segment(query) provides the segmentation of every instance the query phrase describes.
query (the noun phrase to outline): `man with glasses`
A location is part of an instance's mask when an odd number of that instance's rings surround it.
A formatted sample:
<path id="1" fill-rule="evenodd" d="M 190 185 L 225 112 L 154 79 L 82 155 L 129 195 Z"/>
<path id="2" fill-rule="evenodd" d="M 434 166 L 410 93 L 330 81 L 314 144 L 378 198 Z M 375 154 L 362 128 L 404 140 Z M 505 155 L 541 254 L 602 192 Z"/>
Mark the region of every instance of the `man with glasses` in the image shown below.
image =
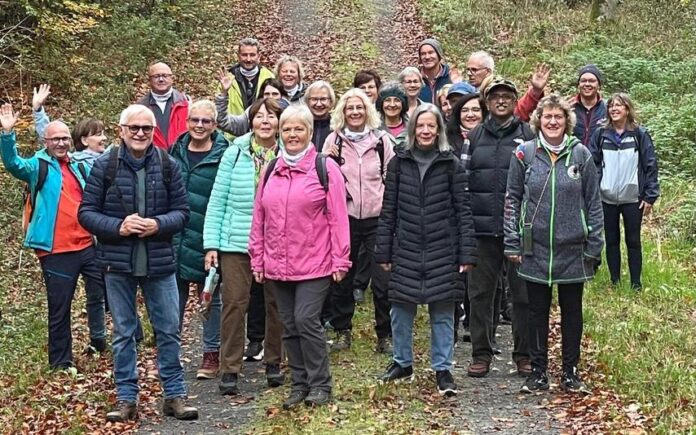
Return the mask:
<path id="1" fill-rule="evenodd" d="M 0 122 L 3 130 L 0 136 L 0 150 L 3 162 L 8 172 L 29 185 L 30 209 L 24 245 L 35 250 L 40 262 L 46 287 L 48 311 L 48 356 L 51 369 L 68 369 L 73 367 L 71 324 L 71 306 L 79 275 L 83 276 L 87 293 L 101 300 L 96 311 L 100 330 L 104 332 L 104 285 L 99 271 L 94 261 L 96 257 L 91 234 L 78 223 L 78 208 L 82 199 L 87 171 L 85 167 L 80 168 L 70 157 L 68 153 L 72 143 L 70 131 L 64 123 L 57 121 L 48 123 L 45 129 L 43 140 L 45 148 L 26 159 L 18 156 L 16 146 L 16 135 L 13 130 L 19 115 L 14 112 L 11 104 L 5 104 L 0 109 Z M 92 345 L 102 350 L 106 348 L 105 338 L 100 338 L 98 343 L 93 340 Z"/>
<path id="2" fill-rule="evenodd" d="M 547 85 L 550 73 L 550 68 L 545 64 L 539 64 L 532 75 L 528 91 L 520 98 L 516 102 L 514 114 L 522 121 L 528 122 L 532 113 L 541 99 L 544 95 L 544 89 Z M 467 62 L 466 71 L 469 83 L 475 87 L 483 93 L 486 92 L 480 88 L 485 88 L 495 75 L 495 64 L 492 56 L 485 51 L 478 51 L 471 54 Z"/>
<path id="3" fill-rule="evenodd" d="M 578 95 L 570 97 L 570 104 L 574 109 L 576 116 L 576 123 L 573 134 L 585 145 L 588 145 L 595 130 L 601 127 L 607 116 L 607 107 L 605 102 L 601 97 L 599 92 L 603 82 L 603 75 L 596 65 L 592 64 L 588 64 L 579 69 L 577 82 L 578 90 Z"/>
<path id="4" fill-rule="evenodd" d="M 154 114 L 157 122 L 153 139 L 154 146 L 169 150 L 181 134 L 187 130 L 186 122 L 190 98 L 183 93 L 173 88 L 174 76 L 169 66 L 160 61 L 149 66 L 148 71 L 150 90 L 138 103 L 147 106 Z"/>
<path id="5" fill-rule="evenodd" d="M 95 161 L 79 211 L 79 222 L 98 238 L 97 263 L 103 270 L 108 298 L 113 320 L 113 339 L 114 373 L 118 402 L 116 406 L 106 417 L 111 423 L 137 419 L 138 374 L 136 363 L 136 288 L 141 288 L 156 340 L 159 374 L 165 396 L 163 414 L 184 420 L 197 419 L 197 410 L 184 404 L 185 394 L 184 373 L 180 358 L 179 297 L 176 280 L 177 265 L 171 238 L 183 229 L 189 217 L 187 196 L 179 166 L 164 150 L 153 146 L 153 137 L 156 124 L 155 116 L 149 108 L 136 104 L 124 109 L 120 118 L 122 144 Z"/>
<path id="6" fill-rule="evenodd" d="M 497 286 L 504 262 L 508 261 L 504 255 L 503 231 L 504 203 L 510 159 L 518 145 L 535 137 L 529 126 L 514 115 L 518 93 L 514 83 L 501 77 L 494 77 L 484 94 L 489 114 L 483 122 L 469 133 L 470 146 L 467 151 L 468 158 L 463 159 L 469 172 L 469 186 L 472 212 L 475 226 L 479 259 L 477 265 L 470 273 L 469 289 L 470 311 L 470 327 L 472 347 L 472 361 L 467 369 L 470 377 L 483 377 L 488 375 L 493 358 L 494 302 Z M 513 359 L 521 376 L 528 376 L 531 372 L 527 326 L 527 295 L 524 283 L 518 276 L 514 264 L 508 262 L 508 278 L 513 300 L 513 336 L 514 340 Z"/>

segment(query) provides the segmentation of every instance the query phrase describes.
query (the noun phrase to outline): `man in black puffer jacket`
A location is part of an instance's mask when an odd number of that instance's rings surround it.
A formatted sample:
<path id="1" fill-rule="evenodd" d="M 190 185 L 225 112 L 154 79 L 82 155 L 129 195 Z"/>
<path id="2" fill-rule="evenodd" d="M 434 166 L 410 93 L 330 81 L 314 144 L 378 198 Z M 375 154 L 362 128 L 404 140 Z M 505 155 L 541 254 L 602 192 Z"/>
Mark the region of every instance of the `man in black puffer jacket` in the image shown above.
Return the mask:
<path id="1" fill-rule="evenodd" d="M 470 324 L 472 347 L 472 361 L 468 369 L 468 376 L 483 377 L 488 374 L 493 355 L 492 349 L 494 314 L 498 316 L 498 310 L 493 308 L 497 284 L 505 262 L 503 238 L 503 216 L 508 170 L 512 153 L 518 145 L 534 137 L 530 127 L 513 115 L 517 98 L 517 90 L 514 83 L 496 76 L 484 93 L 490 114 L 484 122 L 469 133 L 470 145 L 468 152 L 468 166 L 471 207 L 476 232 L 479 260 L 477 266 L 470 274 L 469 293 L 471 315 Z M 519 375 L 528 376 L 531 372 L 527 327 L 527 293 L 523 282 L 518 276 L 515 266 L 508 263 L 508 277 L 513 299 L 513 327 L 514 345 L 513 356 Z"/>
<path id="2" fill-rule="evenodd" d="M 157 343 L 159 373 L 165 396 L 163 413 L 181 419 L 197 419 L 197 410 L 184 404 L 183 399 L 186 394 L 183 369 L 180 359 L 179 300 L 176 278 L 177 265 L 172 240 L 173 235 L 182 230 L 189 217 L 187 197 L 179 167 L 167 153 L 152 144 L 155 118 L 151 110 L 143 105 L 132 105 L 123 111 L 120 119 L 122 144 L 97 159 L 88 178 L 79 212 L 79 223 L 98 238 L 97 265 L 103 269 L 108 298 L 113 320 L 113 338 L 114 376 L 117 389 L 118 403 L 113 411 L 107 414 L 107 421 L 120 422 L 137 418 L 138 374 L 136 366 L 136 288 L 141 287 Z"/>

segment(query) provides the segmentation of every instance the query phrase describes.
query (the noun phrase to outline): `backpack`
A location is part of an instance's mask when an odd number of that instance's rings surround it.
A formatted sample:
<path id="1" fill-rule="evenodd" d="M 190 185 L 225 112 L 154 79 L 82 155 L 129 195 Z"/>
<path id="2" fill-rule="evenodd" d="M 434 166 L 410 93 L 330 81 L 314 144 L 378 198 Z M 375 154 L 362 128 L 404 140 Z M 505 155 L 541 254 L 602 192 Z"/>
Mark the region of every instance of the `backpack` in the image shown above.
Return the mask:
<path id="1" fill-rule="evenodd" d="M 382 183 L 385 183 L 384 176 L 384 152 L 384 143 L 383 138 L 385 137 L 381 135 L 375 148 L 376 152 L 380 161 L 380 175 L 382 179 Z M 332 157 L 341 167 L 345 162 L 342 157 L 343 140 L 340 135 L 336 132 L 335 144 L 338 148 L 338 157 Z"/>
<path id="2" fill-rule="evenodd" d="M 318 177 L 321 185 L 325 193 L 328 194 L 329 186 L 328 172 L 326 164 L 326 158 L 328 157 L 318 152 L 315 158 L 315 166 Z M 264 183 L 264 189 L 277 162 L 278 156 L 269 162 L 266 168 L 263 181 Z M 323 210 L 324 214 L 327 214 L 327 206 L 325 201 Z"/>
<path id="3" fill-rule="evenodd" d="M 29 225 L 32 219 L 37 197 L 44 185 L 48 174 L 48 167 L 49 163 L 43 159 L 38 159 L 39 168 L 37 182 L 33 192 L 32 192 L 28 183 L 24 185 L 23 199 L 22 228 L 25 235 Z M 81 162 L 77 164 L 77 168 L 84 181 L 86 181 L 88 177 L 84 163 Z"/>
<path id="4" fill-rule="evenodd" d="M 132 214 L 133 212 L 129 206 L 125 203 L 119 185 L 114 183 L 118 168 L 119 162 L 119 157 L 120 146 L 115 145 L 109 152 L 108 160 L 104 176 L 104 192 L 108 192 L 112 186 L 116 189 L 116 194 L 124 209 L 128 214 Z M 160 160 L 163 180 L 168 190 L 170 185 L 172 172 L 171 165 L 167 151 L 158 147 L 154 147 Z"/>

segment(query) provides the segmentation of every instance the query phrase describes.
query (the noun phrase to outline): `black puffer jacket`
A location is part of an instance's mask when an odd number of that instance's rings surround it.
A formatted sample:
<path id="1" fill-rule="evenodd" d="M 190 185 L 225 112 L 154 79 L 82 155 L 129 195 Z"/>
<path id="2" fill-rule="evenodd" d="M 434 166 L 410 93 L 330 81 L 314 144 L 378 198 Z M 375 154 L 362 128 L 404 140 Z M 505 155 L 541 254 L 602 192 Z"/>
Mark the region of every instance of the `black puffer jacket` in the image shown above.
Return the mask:
<path id="1" fill-rule="evenodd" d="M 118 233 L 123 220 L 137 209 L 137 178 L 136 173 L 123 156 L 126 146 L 122 144 L 99 157 L 95 162 L 86 184 L 78 215 L 80 224 L 98 238 L 97 253 L 97 265 L 107 272 L 133 273 L 133 252 L 138 240 L 137 236 L 123 237 Z M 147 270 L 148 276 L 159 276 L 175 273 L 177 269 L 172 237 L 183 229 L 189 217 L 189 210 L 186 193 L 178 164 L 168 155 L 171 171 L 171 180 L 168 186 L 165 182 L 160 157 L 152 144 L 146 152 L 146 213 L 143 217 L 155 219 L 159 225 L 159 233 L 146 238 L 148 265 Z M 111 152 L 119 152 L 119 160 L 113 184 L 106 191 L 105 186 L 105 174 Z M 123 200 L 116 195 L 119 189 Z"/>
<path id="2" fill-rule="evenodd" d="M 475 226 L 476 236 L 489 236 L 500 237 L 504 236 L 503 223 L 504 202 L 511 156 L 517 146 L 535 137 L 528 124 L 521 121 L 515 116 L 508 127 L 502 128 L 489 116 L 484 122 L 472 130 L 469 134 L 470 145 L 468 151 L 469 188 L 471 197 L 471 210 Z"/>
<path id="3" fill-rule="evenodd" d="M 464 297 L 464 278 L 459 272 L 459 264 L 476 264 L 476 245 L 470 211 L 466 177 L 463 166 L 451 152 L 440 153 L 428 169 L 422 183 L 418 166 L 410 150 L 397 153 L 388 166 L 383 204 L 377 232 L 375 256 L 376 263 L 392 263 L 392 270 L 389 288 L 389 299 L 394 302 L 421 304 L 460 300 Z"/>

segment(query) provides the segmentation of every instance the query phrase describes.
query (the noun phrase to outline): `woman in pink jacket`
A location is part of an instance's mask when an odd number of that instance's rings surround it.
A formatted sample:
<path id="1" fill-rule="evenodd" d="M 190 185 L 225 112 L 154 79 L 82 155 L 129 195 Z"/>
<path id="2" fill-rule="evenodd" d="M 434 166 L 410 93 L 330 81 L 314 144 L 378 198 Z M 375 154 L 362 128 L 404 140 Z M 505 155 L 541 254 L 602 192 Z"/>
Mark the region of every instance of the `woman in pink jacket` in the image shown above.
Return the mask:
<path id="1" fill-rule="evenodd" d="M 345 350 L 351 347 L 352 320 L 355 309 L 354 277 L 362 261 L 367 262 L 371 272 L 377 343 L 377 353 L 392 354 L 390 306 L 387 296 L 388 273 L 375 266 L 373 256 L 378 220 L 381 211 L 387 165 L 394 156 L 392 136 L 379 129 L 382 121 L 371 101 L 362 90 L 355 88 L 349 90 L 342 96 L 332 114 L 331 125 L 332 132 L 325 141 L 322 152 L 334 158 L 339 164 L 344 177 L 347 191 L 351 247 L 351 261 L 354 265 L 343 282 L 333 287 L 331 297 L 331 314 L 330 323 L 337 333 L 336 339 L 332 345 L 331 351 Z"/>
<path id="2" fill-rule="evenodd" d="M 287 108 L 281 116 L 279 126 L 284 146 L 278 158 L 270 162 L 260 183 L 255 201 L 249 248 L 252 269 L 256 282 L 267 281 L 276 296 L 279 315 L 284 327 L 283 339 L 292 376 L 292 391 L 282 407 L 288 409 L 302 402 L 309 406 L 325 405 L 331 400 L 331 378 L 324 331 L 320 319 L 321 310 L 332 280 L 338 282 L 342 280 L 352 264 L 349 259 L 350 241 L 345 185 L 338 164 L 318 154 L 311 143 L 313 118 L 307 106 L 293 106 Z"/>

